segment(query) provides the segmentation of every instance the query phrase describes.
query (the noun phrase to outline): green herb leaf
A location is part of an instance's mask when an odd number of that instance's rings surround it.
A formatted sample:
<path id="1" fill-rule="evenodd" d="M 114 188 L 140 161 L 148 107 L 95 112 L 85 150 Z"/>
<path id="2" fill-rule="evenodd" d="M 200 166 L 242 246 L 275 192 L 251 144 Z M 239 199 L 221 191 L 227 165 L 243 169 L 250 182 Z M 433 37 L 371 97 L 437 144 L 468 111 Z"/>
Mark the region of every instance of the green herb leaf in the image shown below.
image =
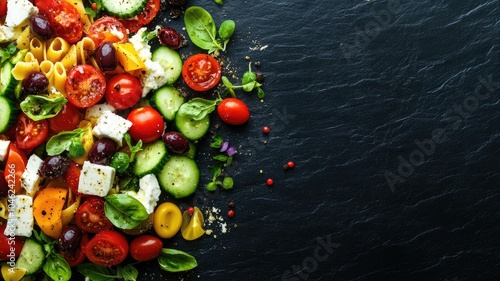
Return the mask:
<path id="1" fill-rule="evenodd" d="M 38 95 L 28 95 L 25 100 L 20 103 L 21 110 L 32 120 L 37 121 L 53 117 L 57 115 L 63 107 L 67 100 L 67 99 L 63 97 L 49 98 L 44 96 Z"/>
<path id="2" fill-rule="evenodd" d="M 104 208 L 106 216 L 116 227 L 124 229 L 131 229 L 137 226 L 145 220 L 149 215 L 146 209 L 142 203 L 138 200 L 130 195 L 126 194 L 114 194 L 105 197 L 105 203 Z"/>
<path id="3" fill-rule="evenodd" d="M 261 88 L 262 87 L 258 87 L 257 90 L 257 94 L 258 98 L 264 99 L 263 98 L 265 97 L 265 93 L 264 92 Z"/>
<path id="4" fill-rule="evenodd" d="M 0 48 L 0 64 L 2 64 L 6 61 L 10 59 L 10 58 L 16 51 L 17 50 L 16 43 L 13 42 L 9 44 L 4 48 Z"/>
<path id="5" fill-rule="evenodd" d="M 225 177 L 223 180 L 222 185 L 224 189 L 231 189 L 233 187 L 234 183 L 233 179 L 230 177 Z"/>
<path id="6" fill-rule="evenodd" d="M 223 138 L 219 135 L 215 135 L 213 138 L 213 140 L 211 144 L 210 143 L 210 147 L 215 148 L 220 148 L 223 141 Z"/>
<path id="7" fill-rule="evenodd" d="M 226 20 L 221 23 L 221 24 L 218 31 L 219 37 L 223 40 L 226 45 L 227 43 L 233 34 L 235 30 L 235 22 L 232 20 Z"/>
<path id="8" fill-rule="evenodd" d="M 135 176 L 128 176 L 120 178 L 119 183 L 120 192 L 121 191 L 132 191 L 136 192 L 140 189 L 139 182 L 139 178 Z"/>
<path id="9" fill-rule="evenodd" d="M 71 158 L 77 158 L 82 156 L 86 154 L 86 151 L 81 141 L 80 137 L 75 137 L 71 139 L 70 145 L 68 148 L 68 156 Z"/>
<path id="10" fill-rule="evenodd" d="M 83 263 L 77 266 L 77 271 L 84 276 L 87 277 L 93 281 L 110 281 L 114 280 L 116 276 L 111 275 L 111 274 L 108 268 L 91 263 Z"/>
<path id="11" fill-rule="evenodd" d="M 117 275 L 122 278 L 126 281 L 136 281 L 138 276 L 138 271 L 133 265 L 129 264 L 128 264 L 124 266 L 118 266 L 117 269 Z"/>
<path id="12" fill-rule="evenodd" d="M 206 189 L 209 191 L 213 191 L 217 190 L 217 186 L 216 182 L 210 182 L 206 185 Z"/>
<path id="13" fill-rule="evenodd" d="M 45 262 L 43 266 L 43 270 L 52 280 L 67 281 L 71 279 L 72 272 L 71 268 L 68 263 L 60 254 L 56 252 L 52 252 L 49 257 Z"/>
<path id="14" fill-rule="evenodd" d="M 220 154 L 213 157 L 213 158 L 218 161 L 222 162 L 226 162 L 228 158 L 228 156 Z"/>
<path id="15" fill-rule="evenodd" d="M 69 149 L 72 144 L 73 138 L 77 138 L 81 140 L 83 135 L 87 129 L 78 128 L 72 131 L 63 131 L 58 134 L 51 137 L 47 143 L 46 148 L 47 154 L 50 156 L 58 155 Z"/>
<path id="16" fill-rule="evenodd" d="M 200 121 L 213 111 L 214 111 L 217 105 L 222 101 L 220 98 L 213 100 L 209 100 L 201 98 L 194 98 L 189 101 L 181 105 L 177 113 L 182 116 L 186 116 L 192 118 L 193 120 Z"/>
<path id="17" fill-rule="evenodd" d="M 114 154 L 111 160 L 109 165 L 114 168 L 119 172 L 126 172 L 129 167 L 131 162 L 128 154 L 124 152 L 119 151 Z"/>
<path id="18" fill-rule="evenodd" d="M 191 40 L 193 44 L 194 44 L 202 49 L 207 50 L 211 53 L 218 49 L 223 50 L 222 45 L 221 47 L 216 39 L 216 26 L 214 21 L 210 13 L 201 7 L 197 6 L 191 6 L 185 11 L 184 18 L 187 33 Z"/>
<path id="19" fill-rule="evenodd" d="M 189 270 L 194 268 L 198 265 L 196 259 L 191 255 L 182 251 L 177 250 L 173 249 L 163 248 L 160 254 L 157 259 L 161 269 L 168 272 L 180 272 Z"/>
<path id="20" fill-rule="evenodd" d="M 223 0 L 214 0 L 215 3 L 222 5 L 223 4 Z"/>

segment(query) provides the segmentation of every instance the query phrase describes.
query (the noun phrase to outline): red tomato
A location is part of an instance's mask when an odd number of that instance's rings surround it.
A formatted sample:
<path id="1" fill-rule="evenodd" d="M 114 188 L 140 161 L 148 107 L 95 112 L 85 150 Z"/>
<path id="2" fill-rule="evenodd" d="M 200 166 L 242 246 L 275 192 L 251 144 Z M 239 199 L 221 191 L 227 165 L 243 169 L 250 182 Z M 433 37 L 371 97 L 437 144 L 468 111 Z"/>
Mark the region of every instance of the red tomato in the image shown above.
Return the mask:
<path id="1" fill-rule="evenodd" d="M 15 193 L 18 194 L 22 191 L 21 183 L 21 177 L 26 167 L 27 163 L 27 158 L 25 153 L 21 150 L 13 143 L 11 142 L 9 146 L 9 150 L 7 160 L 5 165 L 4 176 L 9 186 L 14 186 Z"/>
<path id="2" fill-rule="evenodd" d="M 219 82 L 221 78 L 221 69 L 220 65 L 216 59 L 210 55 L 206 54 L 196 54 L 188 58 L 184 63 L 182 71 L 182 76 L 186 84 L 192 89 L 196 91 L 205 91 L 210 89 L 216 86 Z"/>
<path id="3" fill-rule="evenodd" d="M 117 265 L 124 261 L 128 254 L 129 248 L 127 241 L 122 234 L 116 231 L 112 230 L 98 232 L 87 244 L 86 249 L 86 255 L 89 260 L 93 263 L 98 265 L 107 267 Z"/>
<path id="4" fill-rule="evenodd" d="M 165 126 L 163 118 L 160 113 L 150 106 L 145 106 L 134 109 L 130 112 L 127 119 L 132 122 L 132 126 L 128 131 L 132 138 L 136 140 L 141 140 L 145 143 L 149 143 L 154 141 L 160 138 L 164 130 L 164 126 Z"/>
<path id="5" fill-rule="evenodd" d="M 128 38 L 128 33 L 126 27 L 117 19 L 111 16 L 105 16 L 98 19 L 90 26 L 87 36 L 91 38 L 94 42 L 96 47 L 101 45 L 103 43 L 110 42 L 108 43 L 122 42 L 126 42 Z"/>
<path id="6" fill-rule="evenodd" d="M 229 124 L 235 125 L 239 125 L 243 124 L 248 121 L 250 117 L 250 113 L 248 108 L 245 103 L 238 99 L 234 98 L 226 98 L 218 105 L 217 110 L 219 117 L 225 122 Z"/>
<path id="7" fill-rule="evenodd" d="M 59 251 L 59 252 L 68 263 L 71 268 L 80 264 L 85 260 L 86 256 L 85 251 L 86 253 L 86 246 L 89 242 L 89 238 L 88 234 L 84 232 L 82 237 L 80 243 L 79 247 L 74 251 L 72 252 L 66 252 Z"/>
<path id="8" fill-rule="evenodd" d="M 151 22 L 158 13 L 160 9 L 161 0 L 149 0 L 146 5 L 143 11 L 135 17 L 128 19 L 121 20 L 124 25 L 129 31 L 130 33 L 134 33 L 138 31 L 142 27 L 147 24 Z"/>
<path id="9" fill-rule="evenodd" d="M 7 0 L 1 0 L 0 3 L 0 18 L 5 17 L 7 13 Z"/>
<path id="10" fill-rule="evenodd" d="M 4 232 L 7 227 L 7 224 L 2 224 L 4 225 L 0 225 L 0 260 L 8 260 L 12 257 L 10 257 L 12 251 L 10 250 L 13 250 L 15 257 L 18 257 L 25 242 L 18 237 L 16 236 L 5 235 Z M 10 231 L 12 227 L 12 231 L 15 231 L 15 225 L 13 226 L 9 226 L 8 232 L 11 232 Z"/>
<path id="11" fill-rule="evenodd" d="M 157 257 L 160 253 L 162 251 L 163 245 L 162 241 L 158 237 L 145 234 L 147 235 L 141 235 L 132 240 L 130 244 L 130 253 L 131 257 L 138 261 L 145 261 L 153 259 Z"/>
<path id="12" fill-rule="evenodd" d="M 86 65 L 78 65 L 70 69 L 67 75 L 66 85 L 67 98 L 70 103 L 79 108 L 85 108 L 97 104 L 105 94 L 106 84 L 105 78 L 102 73 L 93 66 L 84 64 Z"/>
<path id="13" fill-rule="evenodd" d="M 138 102 L 142 96 L 142 89 L 141 82 L 134 76 L 126 73 L 114 75 L 107 83 L 105 97 L 108 103 L 112 106 L 117 109 L 123 109 L 130 108 Z"/>
<path id="14" fill-rule="evenodd" d="M 40 12 L 48 17 L 50 23 L 54 30 L 54 36 L 63 38 L 70 43 L 74 43 L 78 41 L 82 38 L 84 25 L 76 8 L 66 1 L 50 0 L 36 0 L 35 3 Z"/>
<path id="15" fill-rule="evenodd" d="M 80 173 L 81 173 L 82 167 L 81 165 L 71 160 L 69 166 L 64 175 L 63 174 L 64 179 L 71 190 L 72 194 L 79 195 L 78 189 Z"/>
<path id="16" fill-rule="evenodd" d="M 35 147 L 39 145 L 47 139 L 48 133 L 49 128 L 47 120 L 43 119 L 44 120 L 34 121 L 25 114 L 21 113 L 18 118 L 16 125 L 16 144 L 18 148 L 23 149 L 30 149 Z"/>
<path id="17" fill-rule="evenodd" d="M 88 197 L 79 207 L 75 215 L 75 221 L 77 226 L 83 231 L 91 233 L 97 233 L 101 231 L 112 229 L 113 225 L 106 216 L 104 210 L 104 206 L 105 202 L 103 198 L 99 197 Z"/>
<path id="18" fill-rule="evenodd" d="M 83 117 L 79 110 L 75 106 L 70 103 L 66 103 L 58 114 L 52 118 L 48 119 L 49 127 L 52 132 L 57 133 L 64 131 L 70 131 L 76 129 Z"/>

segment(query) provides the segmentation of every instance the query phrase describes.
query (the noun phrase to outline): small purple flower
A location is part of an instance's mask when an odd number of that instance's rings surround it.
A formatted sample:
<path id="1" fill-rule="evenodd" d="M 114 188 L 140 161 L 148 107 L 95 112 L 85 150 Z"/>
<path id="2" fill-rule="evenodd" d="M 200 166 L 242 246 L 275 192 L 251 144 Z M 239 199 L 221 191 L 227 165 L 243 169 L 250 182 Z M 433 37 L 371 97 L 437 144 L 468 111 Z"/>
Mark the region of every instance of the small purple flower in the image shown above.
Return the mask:
<path id="1" fill-rule="evenodd" d="M 221 144 L 220 152 L 224 152 L 228 149 L 229 145 L 229 142 L 227 141 L 223 141 Z"/>
<path id="2" fill-rule="evenodd" d="M 227 148 L 226 154 L 229 156 L 231 156 L 237 153 L 236 147 L 235 146 L 231 146 Z"/>

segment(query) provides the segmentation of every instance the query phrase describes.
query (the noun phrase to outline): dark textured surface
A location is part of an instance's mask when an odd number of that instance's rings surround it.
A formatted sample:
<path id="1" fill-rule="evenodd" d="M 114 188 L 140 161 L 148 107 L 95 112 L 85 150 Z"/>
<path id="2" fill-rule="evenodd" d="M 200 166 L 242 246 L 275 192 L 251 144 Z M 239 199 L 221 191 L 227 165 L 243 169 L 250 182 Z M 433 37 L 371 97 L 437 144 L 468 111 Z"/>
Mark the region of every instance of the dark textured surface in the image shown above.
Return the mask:
<path id="1" fill-rule="evenodd" d="M 222 57 L 227 68 L 240 77 L 246 69 L 245 55 L 261 63 L 260 71 L 266 74 L 266 99 L 261 103 L 255 95 L 239 94 L 252 110 L 251 122 L 240 128 L 230 128 L 222 123 L 218 132 L 239 147 L 239 153 L 229 172 L 236 180 L 236 187 L 230 192 L 205 193 L 202 188 L 182 206 L 193 203 L 204 209 L 215 207 L 226 213 L 228 201 L 234 200 L 236 214 L 233 220 L 223 216 L 230 232 L 222 235 L 217 223 L 213 228 L 217 238 L 207 236 L 194 242 L 185 242 L 179 236 L 164 245 L 189 252 L 198 259 L 199 267 L 187 273 L 173 274 L 161 273 L 155 261 L 137 266 L 141 269 L 139 280 L 333 280 L 500 280 L 499 206 L 499 126 L 500 76 L 498 64 L 499 44 L 499 1 L 379 1 L 302 1 L 298 0 L 244 1 L 228 0 L 220 7 L 211 1 L 193 1 L 188 4 L 204 6 L 218 22 L 229 17 L 237 22 L 236 36 Z M 204 184 L 210 177 L 208 170 L 210 151 L 207 142 L 201 142 L 199 160 Z M 295 161 L 296 169 L 284 171 L 282 167 L 289 160 Z M 180 51 L 187 56 L 197 51 L 191 46 Z M 268 188 L 264 183 L 269 176 L 275 180 L 274 186 Z M 271 132 L 268 136 L 261 133 L 261 126 L 270 126 Z M 183 23 L 176 19 L 170 24 L 180 28 Z"/>

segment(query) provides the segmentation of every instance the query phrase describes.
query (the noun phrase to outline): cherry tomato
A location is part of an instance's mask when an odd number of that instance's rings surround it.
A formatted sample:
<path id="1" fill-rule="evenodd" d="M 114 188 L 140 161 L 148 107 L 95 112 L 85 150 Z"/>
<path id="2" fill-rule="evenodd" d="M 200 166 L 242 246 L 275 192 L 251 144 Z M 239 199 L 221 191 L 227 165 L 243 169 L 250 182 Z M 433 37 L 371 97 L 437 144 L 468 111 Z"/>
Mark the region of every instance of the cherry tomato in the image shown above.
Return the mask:
<path id="1" fill-rule="evenodd" d="M 75 106 L 70 103 L 66 103 L 58 114 L 52 118 L 48 119 L 50 131 L 57 133 L 64 131 L 70 131 L 76 129 L 83 118 L 83 116 L 80 112 Z"/>
<path id="2" fill-rule="evenodd" d="M 44 120 L 34 121 L 25 114 L 21 113 L 18 118 L 16 125 L 16 144 L 18 148 L 23 149 L 29 149 L 34 148 L 39 145 L 45 141 L 48 135 L 49 126 L 47 120 L 43 119 Z"/>
<path id="3" fill-rule="evenodd" d="M 132 240 L 130 244 L 130 253 L 131 257 L 138 261 L 146 261 L 151 260 L 157 257 L 160 253 L 162 251 L 163 245 L 162 241 L 157 237 L 150 235 L 141 235 Z"/>
<path id="4" fill-rule="evenodd" d="M 16 236 L 12 239 L 10 235 L 5 236 L 4 232 L 7 227 L 7 224 L 2 224 L 4 225 L 0 225 L 0 260 L 6 260 L 10 259 L 11 249 L 15 250 L 14 251 L 15 257 L 18 257 L 24 244 L 24 241 L 20 239 L 20 238 Z M 12 232 L 15 231 L 15 225 L 11 227 L 9 227 L 8 231 L 10 234 L 12 228 Z"/>
<path id="5" fill-rule="evenodd" d="M 112 230 L 108 230 L 97 233 L 87 244 L 86 249 L 86 255 L 89 260 L 93 263 L 99 265 L 107 267 L 117 265 L 124 261 L 128 254 L 129 246 L 127 241 L 122 234 L 116 231 Z"/>
<path id="6" fill-rule="evenodd" d="M 188 241 L 197 239 L 202 236 L 205 232 L 203 228 L 204 224 L 204 219 L 203 215 L 201 211 L 198 207 L 194 207 L 194 211 L 191 216 L 186 210 L 183 214 L 181 230 L 182 237 Z"/>
<path id="7" fill-rule="evenodd" d="M 177 234 L 182 224 L 182 215 L 181 211 L 178 206 L 173 203 L 169 202 L 164 202 L 158 206 L 154 213 L 153 226 L 157 235 L 163 238 L 170 238 Z"/>
<path id="8" fill-rule="evenodd" d="M 134 105 L 139 101 L 142 96 L 142 89 L 141 82 L 134 76 L 126 73 L 114 75 L 107 83 L 105 97 L 108 103 L 112 106 L 117 109 L 124 109 L 129 108 Z"/>
<path id="9" fill-rule="evenodd" d="M 105 16 L 96 20 L 90 27 L 86 35 L 91 38 L 95 42 L 95 46 L 99 46 L 103 43 L 107 42 L 111 43 L 120 42 L 126 42 L 128 38 L 128 33 L 126 28 L 123 23 L 114 17 L 110 16 Z"/>
<path id="10" fill-rule="evenodd" d="M 71 190 L 72 194 L 79 195 L 78 189 L 79 181 L 80 174 L 83 166 L 73 161 L 70 161 L 69 167 L 63 175 L 64 179 Z"/>
<path id="11" fill-rule="evenodd" d="M 226 98 L 218 105 L 217 110 L 219 117 L 226 123 L 234 125 L 239 125 L 243 124 L 248 121 L 250 117 L 250 113 L 248 108 L 245 103 L 238 99 L 234 98 Z"/>
<path id="12" fill-rule="evenodd" d="M 7 1 L 0 1 L 0 18 L 4 17 L 5 15 L 6 17 L 7 11 Z"/>
<path id="13" fill-rule="evenodd" d="M 127 118 L 133 124 L 128 131 L 132 138 L 136 140 L 141 140 L 145 143 L 149 143 L 154 141 L 160 138 L 164 130 L 164 126 L 165 126 L 163 118 L 160 113 L 150 106 L 145 106 L 134 109 L 130 112 Z"/>
<path id="14" fill-rule="evenodd" d="M 46 15 L 50 23 L 54 30 L 54 36 L 63 38 L 69 43 L 74 43 L 78 41 L 82 38 L 84 25 L 76 8 L 66 1 L 52 0 L 36 0 L 35 4 L 41 13 Z"/>
<path id="15" fill-rule="evenodd" d="M 191 56 L 184 62 L 182 70 L 182 76 L 186 84 L 192 89 L 196 91 L 205 91 L 210 89 L 216 86 L 219 82 L 221 78 L 221 69 L 220 65 L 216 59 L 210 55 L 206 54 L 196 54 Z"/>
<path id="16" fill-rule="evenodd" d="M 130 33 L 134 33 L 138 31 L 142 27 L 147 24 L 151 22 L 158 13 L 160 9 L 161 0 L 149 0 L 146 5 L 143 11 L 133 18 L 121 20 L 124 25 L 129 31 Z"/>
<path id="17" fill-rule="evenodd" d="M 26 167 L 27 163 L 27 158 L 25 153 L 21 150 L 13 143 L 11 142 L 9 146 L 9 150 L 7 160 L 5 166 L 4 175 L 5 179 L 9 185 L 13 185 L 16 194 L 18 194 L 22 191 L 21 182 L 21 177 Z"/>
<path id="18" fill-rule="evenodd" d="M 85 108 L 97 104 L 105 94 L 106 84 L 105 78 L 102 73 L 93 66 L 84 64 L 86 65 L 78 65 L 70 69 L 67 75 L 66 86 L 67 97 L 69 102 L 79 108 Z"/>
<path id="19" fill-rule="evenodd" d="M 104 210 L 104 206 L 105 202 L 103 198 L 99 197 L 90 197 L 82 203 L 78 209 L 75 216 L 75 221 L 77 226 L 82 230 L 86 232 L 93 233 L 97 233 L 101 231 L 113 229 L 113 225 L 106 216 Z"/>
<path id="20" fill-rule="evenodd" d="M 80 242 L 79 246 L 75 251 L 71 252 L 65 252 L 59 251 L 59 252 L 68 263 L 71 268 L 80 264 L 85 260 L 86 256 L 86 245 L 88 244 L 89 240 L 89 236 L 88 234 L 84 232 Z"/>

